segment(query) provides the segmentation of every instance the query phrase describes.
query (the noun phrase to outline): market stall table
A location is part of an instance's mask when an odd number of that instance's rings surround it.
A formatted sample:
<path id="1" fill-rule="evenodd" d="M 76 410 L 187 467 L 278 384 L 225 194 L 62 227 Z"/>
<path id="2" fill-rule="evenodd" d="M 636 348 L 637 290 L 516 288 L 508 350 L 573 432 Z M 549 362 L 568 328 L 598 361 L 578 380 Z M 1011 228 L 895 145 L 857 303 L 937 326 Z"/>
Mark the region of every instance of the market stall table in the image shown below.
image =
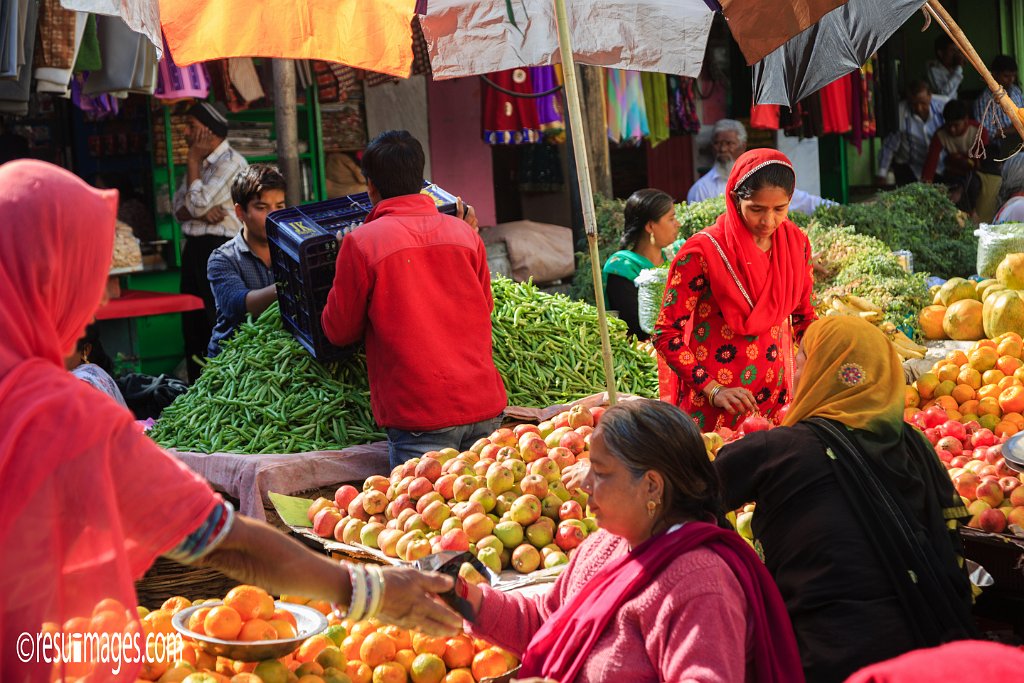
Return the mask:
<path id="1" fill-rule="evenodd" d="M 97 311 L 96 320 L 109 320 L 178 313 L 202 309 L 204 305 L 199 297 L 188 294 L 180 294 L 135 290 L 122 290 L 120 297 L 111 300 Z"/>

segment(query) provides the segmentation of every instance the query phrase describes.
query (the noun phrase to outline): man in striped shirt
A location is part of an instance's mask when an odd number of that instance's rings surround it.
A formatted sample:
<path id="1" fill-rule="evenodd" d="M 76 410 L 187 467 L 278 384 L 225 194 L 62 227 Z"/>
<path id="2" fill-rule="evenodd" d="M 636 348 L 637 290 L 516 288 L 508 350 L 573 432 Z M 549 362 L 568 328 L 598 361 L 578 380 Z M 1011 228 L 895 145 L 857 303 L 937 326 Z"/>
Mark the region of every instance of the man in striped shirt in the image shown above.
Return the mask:
<path id="1" fill-rule="evenodd" d="M 204 302 L 204 310 L 183 313 L 182 322 L 189 381 L 195 381 L 201 369 L 192 357 L 205 357 L 216 315 L 216 306 L 207 275 L 207 263 L 212 252 L 239 232 L 242 224 L 235 214 L 231 197 L 231 185 L 234 177 L 249 165 L 244 157 L 230 147 L 227 141 L 228 122 L 220 108 L 209 102 L 201 101 L 189 110 L 185 136 L 189 147 L 186 176 L 174 197 L 175 218 L 181 222 L 184 239 L 181 269 L 181 292 L 199 296 Z"/>

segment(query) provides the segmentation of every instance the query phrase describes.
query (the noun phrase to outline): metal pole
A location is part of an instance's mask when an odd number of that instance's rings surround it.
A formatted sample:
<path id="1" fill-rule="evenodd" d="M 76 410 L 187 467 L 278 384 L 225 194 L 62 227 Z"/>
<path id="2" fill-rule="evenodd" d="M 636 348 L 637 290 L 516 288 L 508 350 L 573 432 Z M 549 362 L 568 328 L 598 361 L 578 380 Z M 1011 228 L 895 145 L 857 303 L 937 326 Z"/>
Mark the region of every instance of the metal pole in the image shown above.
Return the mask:
<path id="1" fill-rule="evenodd" d="M 275 118 L 278 164 L 287 182 L 286 202 L 290 206 L 297 205 L 301 200 L 300 188 L 302 184 L 298 156 L 298 136 L 295 67 L 291 60 L 282 59 L 273 59 Z"/>
<path id="2" fill-rule="evenodd" d="M 601 274 L 601 265 L 597 241 L 597 227 L 587 148 L 584 132 L 580 94 L 567 14 L 564 0 L 554 0 L 559 41 L 565 84 L 565 91 L 578 181 L 584 220 L 591 260 L 591 266 L 598 317 L 606 384 L 610 404 L 614 405 L 617 400 L 613 361 L 607 322 Z"/>

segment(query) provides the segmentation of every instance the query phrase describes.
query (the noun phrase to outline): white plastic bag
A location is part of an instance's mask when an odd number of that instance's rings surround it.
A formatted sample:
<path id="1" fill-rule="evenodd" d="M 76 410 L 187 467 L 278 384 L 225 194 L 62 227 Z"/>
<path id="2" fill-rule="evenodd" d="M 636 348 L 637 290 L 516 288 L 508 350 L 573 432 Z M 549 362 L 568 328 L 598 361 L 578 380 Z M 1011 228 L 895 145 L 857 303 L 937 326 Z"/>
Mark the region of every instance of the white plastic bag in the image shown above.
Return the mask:
<path id="1" fill-rule="evenodd" d="M 638 289 L 638 314 L 640 326 L 643 331 L 649 334 L 653 333 L 660 311 L 667 281 L 668 268 L 662 267 L 658 268 L 645 269 L 635 278 L 634 283 Z"/>
<path id="2" fill-rule="evenodd" d="M 994 278 L 997 267 L 1007 254 L 1024 252 L 1024 223 L 1008 223 L 993 225 L 982 223 L 973 234 L 979 239 L 976 264 L 978 273 L 982 278 Z"/>

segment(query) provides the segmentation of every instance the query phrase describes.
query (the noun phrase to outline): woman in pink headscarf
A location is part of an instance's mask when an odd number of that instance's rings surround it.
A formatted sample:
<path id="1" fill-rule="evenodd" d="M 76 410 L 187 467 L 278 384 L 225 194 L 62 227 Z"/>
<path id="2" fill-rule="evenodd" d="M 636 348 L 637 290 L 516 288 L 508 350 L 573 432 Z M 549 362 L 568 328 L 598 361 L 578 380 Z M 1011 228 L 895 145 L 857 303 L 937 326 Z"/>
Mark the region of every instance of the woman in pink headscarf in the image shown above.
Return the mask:
<path id="1" fill-rule="evenodd" d="M 111 619 L 138 634 L 133 584 L 159 556 L 211 566 L 240 581 L 260 585 L 275 593 L 290 592 L 349 606 L 353 591 L 346 567 L 314 553 L 265 524 L 240 517 L 201 479 L 143 435 L 130 413 L 65 371 L 63 363 L 100 305 L 112 257 L 117 193 L 93 189 L 67 171 L 39 161 L 16 161 L 0 166 L 0 347 L 0 567 L 0 681 L 46 681 L 90 675 L 89 681 L 134 680 L 139 664 L 125 660 L 50 665 L 37 636 L 45 627 L 80 633 L 109 629 Z M 380 618 L 441 633 L 455 631 L 461 623 L 456 615 L 427 595 L 450 588 L 450 579 L 406 570 L 384 570 L 385 596 Z M 101 606 L 109 609 L 102 624 L 93 614 Z M 125 612 L 108 612 L 117 603 Z"/>

